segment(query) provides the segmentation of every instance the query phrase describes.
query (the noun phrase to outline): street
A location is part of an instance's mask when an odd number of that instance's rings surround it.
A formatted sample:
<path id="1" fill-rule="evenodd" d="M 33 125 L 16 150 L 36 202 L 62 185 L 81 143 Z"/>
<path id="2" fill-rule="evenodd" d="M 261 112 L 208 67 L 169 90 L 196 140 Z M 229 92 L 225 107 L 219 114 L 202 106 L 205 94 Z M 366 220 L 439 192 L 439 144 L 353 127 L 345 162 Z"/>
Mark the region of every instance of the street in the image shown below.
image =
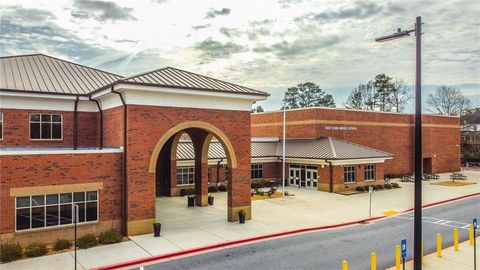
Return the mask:
<path id="1" fill-rule="evenodd" d="M 145 269 L 302 269 L 340 269 L 342 260 L 347 259 L 349 263 L 349 269 L 370 269 L 370 253 L 374 250 L 377 254 L 377 263 L 378 269 L 383 269 L 393 266 L 395 261 L 395 245 L 400 243 L 401 239 L 407 239 L 407 259 L 411 259 L 413 252 L 413 211 L 371 223 L 353 226 L 345 228 L 321 231 L 270 240 L 226 249 L 178 259 L 166 261 L 146 266 Z M 441 233 L 443 237 L 443 247 L 453 246 L 453 228 L 458 226 L 459 230 L 460 243 L 468 239 L 468 226 L 472 221 L 472 217 L 480 217 L 480 197 L 475 197 L 423 210 L 423 225 L 424 255 L 436 251 L 436 234 Z"/>

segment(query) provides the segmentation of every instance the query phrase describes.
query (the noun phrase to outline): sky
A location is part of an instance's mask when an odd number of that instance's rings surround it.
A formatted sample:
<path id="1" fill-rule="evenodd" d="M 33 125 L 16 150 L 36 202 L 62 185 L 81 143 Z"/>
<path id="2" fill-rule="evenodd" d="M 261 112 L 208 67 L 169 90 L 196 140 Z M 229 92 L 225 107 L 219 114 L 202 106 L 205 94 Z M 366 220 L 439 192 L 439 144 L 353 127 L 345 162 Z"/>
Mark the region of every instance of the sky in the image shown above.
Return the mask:
<path id="1" fill-rule="evenodd" d="M 3 0 L 0 4 L 0 56 L 36 53 L 42 53 L 126 76 L 164 67 L 171 66 L 224 80 L 267 92 L 271 95 L 267 100 L 257 103 L 267 110 L 280 109 L 285 90 L 300 83 L 314 82 L 335 99 L 337 106 L 342 107 L 350 93 L 358 84 L 367 82 L 380 73 L 402 80 L 411 87 L 414 83 L 415 65 L 415 37 L 411 37 L 384 43 L 375 43 L 374 38 L 395 32 L 397 28 L 414 29 L 415 17 L 421 15 L 424 22 L 422 40 L 422 80 L 424 97 L 441 85 L 456 87 L 471 101 L 472 106 L 480 107 L 480 1 L 469 0 L 465 1 L 446 0 L 422 1 L 395 0 L 389 1 L 357 0 L 332 1 L 328 0 L 197 1 L 167 0 L 106 1 L 95 0 L 51 1 L 15 1 Z M 413 104 L 409 104 L 407 111 L 413 111 Z"/>

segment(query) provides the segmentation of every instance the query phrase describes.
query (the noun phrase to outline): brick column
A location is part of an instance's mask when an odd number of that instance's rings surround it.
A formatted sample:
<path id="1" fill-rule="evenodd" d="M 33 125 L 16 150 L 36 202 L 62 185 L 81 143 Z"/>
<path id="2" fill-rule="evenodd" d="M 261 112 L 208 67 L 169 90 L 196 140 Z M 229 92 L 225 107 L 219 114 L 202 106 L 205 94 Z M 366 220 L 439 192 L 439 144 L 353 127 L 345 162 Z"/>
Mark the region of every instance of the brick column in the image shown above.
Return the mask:
<path id="1" fill-rule="evenodd" d="M 194 147 L 195 157 L 195 204 L 198 206 L 208 206 L 208 148 L 210 143 L 211 137 L 207 132 L 199 129 L 187 129 L 186 131 L 189 135 L 192 141 Z"/>

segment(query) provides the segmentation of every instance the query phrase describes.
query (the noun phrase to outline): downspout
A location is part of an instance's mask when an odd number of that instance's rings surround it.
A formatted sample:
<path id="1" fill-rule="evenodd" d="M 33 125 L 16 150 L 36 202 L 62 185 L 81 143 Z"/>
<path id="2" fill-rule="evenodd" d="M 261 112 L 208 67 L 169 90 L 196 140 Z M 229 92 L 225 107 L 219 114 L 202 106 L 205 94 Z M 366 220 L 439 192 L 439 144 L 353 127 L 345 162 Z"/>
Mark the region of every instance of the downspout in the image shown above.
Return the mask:
<path id="1" fill-rule="evenodd" d="M 124 109 L 123 114 L 123 168 L 122 191 L 122 235 L 126 237 L 128 233 L 127 226 L 127 216 L 128 212 L 127 203 L 127 105 L 123 96 L 120 92 L 115 91 L 113 85 L 110 92 L 118 94 L 121 100 Z"/>
<path id="2" fill-rule="evenodd" d="M 333 169 L 332 162 L 327 160 L 325 160 L 329 165 L 330 174 L 329 185 L 329 192 L 332 193 L 333 193 Z"/>
<path id="3" fill-rule="evenodd" d="M 79 96 L 77 96 L 74 105 L 73 130 L 73 149 L 76 150 L 77 150 L 78 144 L 78 136 L 77 132 L 78 120 L 78 108 Z"/>
<path id="4" fill-rule="evenodd" d="M 100 138 L 99 149 L 103 149 L 104 134 L 103 131 L 103 112 L 100 105 L 98 100 L 92 99 L 90 96 L 90 100 L 95 102 L 99 111 L 100 115 Z"/>

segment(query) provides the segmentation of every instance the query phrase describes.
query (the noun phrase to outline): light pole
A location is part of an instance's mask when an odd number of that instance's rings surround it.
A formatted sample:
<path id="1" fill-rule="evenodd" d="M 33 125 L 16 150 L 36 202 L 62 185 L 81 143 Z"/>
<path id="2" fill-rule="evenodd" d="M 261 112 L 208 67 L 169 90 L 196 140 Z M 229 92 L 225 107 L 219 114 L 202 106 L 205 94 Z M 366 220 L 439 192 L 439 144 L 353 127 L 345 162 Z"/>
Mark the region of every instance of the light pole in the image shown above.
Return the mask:
<path id="1" fill-rule="evenodd" d="M 282 200 L 285 200 L 285 156 L 286 156 L 285 152 L 286 146 L 285 147 L 286 138 L 285 140 L 286 134 L 286 105 L 284 100 L 283 113 L 283 136 L 282 141 L 283 139 L 282 148 L 282 152 L 283 156 L 282 161 Z"/>
<path id="2" fill-rule="evenodd" d="M 409 30 L 403 30 L 399 29 L 396 33 L 378 38 L 375 39 L 376 42 L 384 42 L 409 36 L 413 32 L 415 33 L 416 41 L 416 64 L 415 87 L 415 166 L 414 201 L 414 270 L 422 270 L 421 257 L 422 227 L 422 182 L 421 178 L 422 174 L 422 138 L 421 105 L 421 27 L 421 17 L 416 17 L 415 29 Z"/>

